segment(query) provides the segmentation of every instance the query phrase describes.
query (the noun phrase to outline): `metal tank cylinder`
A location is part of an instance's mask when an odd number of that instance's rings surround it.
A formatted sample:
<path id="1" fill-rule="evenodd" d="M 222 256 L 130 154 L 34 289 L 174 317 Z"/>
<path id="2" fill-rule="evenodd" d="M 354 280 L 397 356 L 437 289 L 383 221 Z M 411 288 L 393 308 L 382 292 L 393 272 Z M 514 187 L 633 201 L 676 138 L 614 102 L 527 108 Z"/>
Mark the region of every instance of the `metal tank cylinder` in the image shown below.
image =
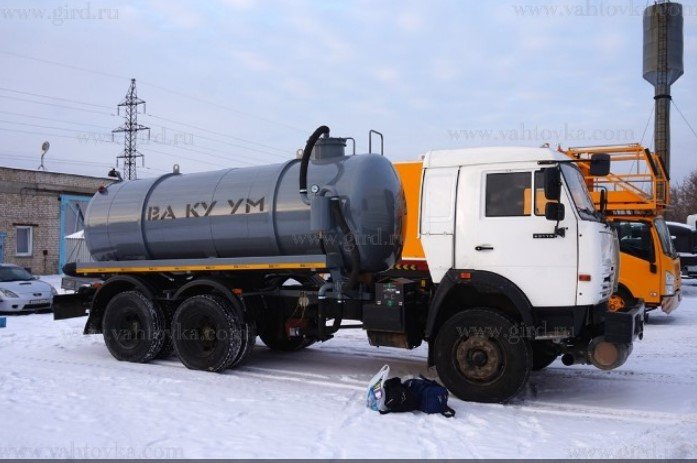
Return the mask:
<path id="1" fill-rule="evenodd" d="M 643 78 L 655 86 L 672 84 L 684 73 L 683 60 L 683 9 L 681 4 L 672 2 L 662 2 L 647 7 L 644 12 L 643 23 Z"/>
<path id="2" fill-rule="evenodd" d="M 300 160 L 291 160 L 281 164 L 189 174 L 168 174 L 160 177 L 113 184 L 93 197 L 86 211 L 85 226 L 86 245 L 97 261 L 116 260 L 177 259 L 226 257 L 254 257 L 322 254 L 323 250 L 317 235 L 311 231 L 310 207 L 301 200 L 298 191 Z M 360 254 L 361 270 L 369 272 L 382 271 L 392 266 L 399 257 L 405 205 L 401 183 L 391 163 L 384 157 L 373 154 L 345 156 L 337 139 L 328 139 L 326 144 L 319 143 L 315 148 L 308 170 L 308 184 L 312 193 L 327 191 L 340 198 L 344 217 L 355 237 Z"/>

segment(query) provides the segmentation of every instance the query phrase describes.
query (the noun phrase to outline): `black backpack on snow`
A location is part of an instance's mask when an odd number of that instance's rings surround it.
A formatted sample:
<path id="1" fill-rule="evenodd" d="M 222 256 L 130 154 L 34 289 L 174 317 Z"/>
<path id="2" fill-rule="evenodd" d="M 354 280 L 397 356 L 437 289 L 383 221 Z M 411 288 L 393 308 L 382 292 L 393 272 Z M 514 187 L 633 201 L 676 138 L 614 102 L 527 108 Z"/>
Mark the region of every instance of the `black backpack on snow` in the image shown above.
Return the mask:
<path id="1" fill-rule="evenodd" d="M 429 380 L 420 375 L 420 378 L 410 379 L 403 383 L 399 377 L 387 379 L 382 386 L 385 394 L 385 406 L 388 410 L 379 412 L 385 414 L 393 412 L 405 412 L 418 410 L 428 414 L 439 413 L 448 418 L 455 416 L 455 411 L 447 405 L 448 395 L 447 389 L 435 381 Z"/>
<path id="2" fill-rule="evenodd" d="M 386 411 L 380 411 L 381 414 L 385 414 L 393 412 L 404 412 L 418 410 L 419 402 L 418 398 L 414 396 L 412 392 L 402 383 L 400 377 L 395 377 L 386 380 L 383 385 L 383 389 L 385 396 L 385 403 Z"/>

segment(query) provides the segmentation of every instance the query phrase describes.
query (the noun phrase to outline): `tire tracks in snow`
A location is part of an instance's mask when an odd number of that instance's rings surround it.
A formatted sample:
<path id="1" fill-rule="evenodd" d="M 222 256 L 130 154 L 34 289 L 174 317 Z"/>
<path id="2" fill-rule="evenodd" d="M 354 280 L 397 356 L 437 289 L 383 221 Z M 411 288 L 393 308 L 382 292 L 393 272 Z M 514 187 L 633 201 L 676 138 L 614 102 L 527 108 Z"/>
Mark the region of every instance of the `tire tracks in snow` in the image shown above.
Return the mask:
<path id="1" fill-rule="evenodd" d="M 536 400 L 523 403 L 503 405 L 499 404 L 486 404 L 466 402 L 453 398 L 453 402 L 461 412 L 472 413 L 476 410 L 513 410 L 518 412 L 595 419 L 599 418 L 629 422 L 638 422 L 654 424 L 677 423 L 688 423 L 697 424 L 697 413 L 679 413 L 648 411 L 629 409 L 615 409 L 579 404 L 566 404 Z M 218 375 L 207 373 L 208 381 L 224 387 L 231 377 L 238 379 L 260 379 L 285 383 L 296 383 L 327 388 L 341 389 L 353 392 L 365 392 L 368 384 L 342 376 L 338 378 L 307 371 L 245 365 Z M 21 355 L 16 359 L 55 365 L 71 365 L 114 372 L 134 373 L 153 377 L 158 381 L 172 381 L 201 384 L 201 375 L 193 375 L 189 378 L 179 376 L 172 378 L 157 367 L 165 368 L 169 367 L 186 368 L 176 360 L 158 360 L 149 365 L 132 365 L 107 358 L 100 363 Z M 640 378 L 647 381 L 670 376 L 639 373 L 627 374 L 616 375 L 611 379 L 627 381 Z M 588 371 L 579 371 L 567 376 L 571 379 L 596 380 L 611 378 L 603 374 L 598 376 Z M 553 376 L 564 376 L 552 369 Z M 463 405 L 468 408 L 463 411 Z"/>

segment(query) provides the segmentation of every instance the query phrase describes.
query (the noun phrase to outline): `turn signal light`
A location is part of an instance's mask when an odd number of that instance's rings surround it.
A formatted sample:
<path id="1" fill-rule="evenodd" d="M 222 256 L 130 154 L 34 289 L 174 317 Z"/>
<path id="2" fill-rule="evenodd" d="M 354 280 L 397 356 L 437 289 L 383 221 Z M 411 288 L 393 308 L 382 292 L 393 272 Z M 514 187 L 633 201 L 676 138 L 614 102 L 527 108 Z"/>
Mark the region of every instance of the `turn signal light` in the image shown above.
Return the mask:
<path id="1" fill-rule="evenodd" d="M 459 277 L 461 279 L 467 280 L 471 279 L 472 276 L 470 272 L 460 272 Z"/>
<path id="2" fill-rule="evenodd" d="M 588 282 L 592 281 L 591 280 L 591 275 L 587 274 L 579 274 L 579 281 Z"/>

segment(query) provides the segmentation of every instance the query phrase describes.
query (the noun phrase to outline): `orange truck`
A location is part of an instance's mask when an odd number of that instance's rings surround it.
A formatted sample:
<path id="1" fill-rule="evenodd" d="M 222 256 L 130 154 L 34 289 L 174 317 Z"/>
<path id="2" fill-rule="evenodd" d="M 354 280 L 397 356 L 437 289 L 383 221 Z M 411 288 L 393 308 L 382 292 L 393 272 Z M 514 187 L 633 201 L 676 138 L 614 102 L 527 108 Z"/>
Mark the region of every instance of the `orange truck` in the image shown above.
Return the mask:
<path id="1" fill-rule="evenodd" d="M 611 156 L 611 171 L 609 175 L 601 177 L 590 177 L 588 163 L 580 163 L 579 166 L 586 177 L 586 182 L 596 208 L 617 231 L 620 244 L 620 261 L 619 290 L 610 298 L 610 311 L 624 311 L 639 299 L 643 299 L 647 310 L 659 308 L 668 314 L 677 308 L 681 300 L 681 283 L 680 260 L 672 242 L 669 230 L 662 215 L 670 203 L 670 192 L 669 179 L 660 157 L 641 145 L 635 144 L 580 147 L 572 147 L 564 151 L 573 160 L 589 160 L 594 154 L 603 153 Z"/>

